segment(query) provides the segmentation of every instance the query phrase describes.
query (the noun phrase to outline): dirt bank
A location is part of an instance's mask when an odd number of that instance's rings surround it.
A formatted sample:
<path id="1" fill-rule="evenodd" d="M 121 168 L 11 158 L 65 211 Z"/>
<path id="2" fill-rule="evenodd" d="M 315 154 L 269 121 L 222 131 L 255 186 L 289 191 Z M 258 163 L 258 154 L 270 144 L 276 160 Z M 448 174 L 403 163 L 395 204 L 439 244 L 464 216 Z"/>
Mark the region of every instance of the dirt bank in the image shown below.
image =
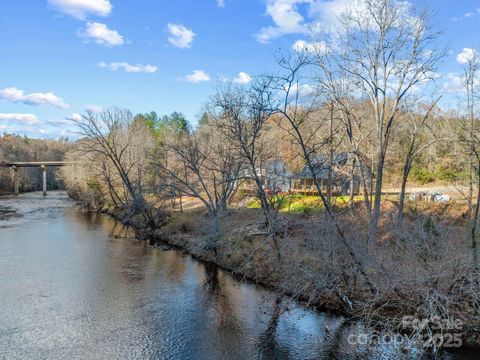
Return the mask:
<path id="1" fill-rule="evenodd" d="M 406 219 L 406 229 L 394 229 L 391 219 L 395 218 L 395 203 L 389 203 L 384 206 L 384 215 L 380 223 L 380 241 L 366 246 L 364 212 L 360 204 L 353 212 L 347 209 L 337 214 L 344 227 L 347 238 L 373 288 L 369 285 L 356 264 L 352 260 L 324 213 L 306 215 L 294 214 L 280 214 L 278 221 L 283 232 L 278 234 L 278 242 L 281 258 L 280 262 L 270 237 L 265 237 L 263 217 L 260 209 L 229 209 L 217 222 L 207 216 L 204 209 L 196 207 L 182 213 L 177 209 L 169 212 L 167 224 L 158 229 L 148 230 L 140 219 L 129 219 L 121 212 L 113 210 L 110 214 L 136 228 L 139 238 L 158 245 L 167 244 L 189 253 L 198 259 L 214 263 L 238 276 L 270 288 L 316 309 L 344 315 L 354 320 L 389 324 L 405 315 L 412 315 L 421 318 L 431 315 L 431 311 L 441 309 L 440 315 L 462 320 L 464 345 L 480 345 L 477 299 L 465 289 L 471 286 L 464 272 L 466 264 L 456 260 L 463 256 L 466 248 L 461 234 L 465 224 L 463 204 L 409 204 Z M 0 198 L 0 206 L 9 214 L 17 214 L 0 221 L 0 226 L 7 226 L 48 214 L 46 207 L 54 207 L 61 211 L 74 205 L 63 192 L 54 192 L 43 198 L 40 193 Z"/>
<path id="2" fill-rule="evenodd" d="M 259 209 L 232 208 L 217 221 L 208 217 L 203 209 L 197 208 L 181 213 L 177 211 L 170 212 L 167 224 L 153 231 L 149 230 L 139 221 L 129 221 L 138 231 L 139 237 L 152 242 L 165 243 L 187 252 L 201 260 L 214 263 L 240 277 L 253 281 L 319 310 L 341 314 L 351 318 L 391 325 L 407 314 L 421 319 L 433 316 L 462 319 L 464 344 L 477 347 L 480 343 L 480 329 L 477 286 L 469 276 L 470 262 L 464 236 L 465 220 L 465 205 L 461 203 L 438 204 L 426 203 L 408 204 L 404 227 L 395 226 L 396 205 L 392 202 L 384 203 L 383 216 L 380 222 L 379 239 L 375 244 L 368 244 L 363 234 L 367 233 L 364 210 L 360 204 L 353 212 L 347 209 L 336 213 L 343 226 L 350 246 L 356 254 L 362 270 L 352 260 L 328 219 L 321 213 L 307 215 L 293 214 L 280 214 L 278 219 L 282 233 L 277 237 L 281 258 L 279 262 L 272 240 L 265 236 L 263 217 Z M 123 213 L 113 213 L 118 219 L 124 219 Z"/>

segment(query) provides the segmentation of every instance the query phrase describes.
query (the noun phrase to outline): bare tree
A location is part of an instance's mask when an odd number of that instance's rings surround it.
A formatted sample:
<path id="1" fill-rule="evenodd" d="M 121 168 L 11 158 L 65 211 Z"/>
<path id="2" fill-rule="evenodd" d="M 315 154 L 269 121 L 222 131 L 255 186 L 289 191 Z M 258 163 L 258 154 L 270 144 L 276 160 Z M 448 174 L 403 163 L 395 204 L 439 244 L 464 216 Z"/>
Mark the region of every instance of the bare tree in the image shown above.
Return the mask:
<path id="1" fill-rule="evenodd" d="M 417 156 L 430 146 L 434 144 L 437 140 L 432 128 L 428 125 L 431 118 L 431 113 L 440 99 L 440 97 L 428 106 L 427 110 L 423 116 L 420 111 L 409 111 L 405 114 L 402 114 L 403 120 L 402 126 L 409 139 L 405 144 L 406 150 L 402 172 L 401 188 L 400 190 L 398 212 L 398 221 L 400 224 L 403 220 L 405 197 L 407 180 L 411 170 L 413 162 Z M 427 131 L 429 130 L 431 136 L 427 136 Z"/>
<path id="2" fill-rule="evenodd" d="M 315 187 L 326 209 L 327 213 L 331 218 L 335 218 L 331 207 L 326 195 L 323 190 L 318 177 L 319 170 L 315 165 L 315 159 L 322 147 L 326 147 L 332 141 L 330 132 L 320 135 L 319 130 L 333 120 L 331 114 L 322 114 L 318 111 L 319 103 L 319 91 L 309 83 L 307 78 L 304 73 L 306 68 L 310 65 L 308 57 L 306 53 L 302 53 L 297 56 L 280 57 L 277 61 L 283 71 L 283 75 L 278 75 L 275 79 L 276 81 L 275 88 L 281 95 L 281 102 L 277 112 L 282 115 L 281 119 L 286 121 L 287 126 L 283 126 L 281 121 L 277 123 L 293 138 L 295 143 L 299 146 L 301 156 L 310 171 Z M 315 124 L 311 124 L 311 120 L 315 113 Z M 307 131 L 307 127 L 311 128 Z"/>
<path id="3" fill-rule="evenodd" d="M 469 167 L 469 194 L 467 199 L 469 204 L 468 216 L 470 223 L 470 237 L 475 266 L 478 266 L 478 253 L 476 236 L 478 224 L 478 220 L 480 205 L 480 126 L 477 113 L 477 104 L 480 94 L 480 57 L 476 51 L 472 49 L 472 56 L 467 59 L 464 70 L 464 83 L 466 98 L 466 113 L 467 121 L 463 124 L 464 129 L 461 133 L 460 140 L 464 145 L 468 157 Z M 476 194 L 476 201 L 474 205 L 473 201 L 474 183 L 477 185 Z"/>
<path id="4" fill-rule="evenodd" d="M 236 152 L 243 158 L 244 167 L 242 173 L 243 179 L 248 179 L 254 182 L 256 191 L 265 219 L 268 237 L 272 239 L 278 259 L 280 261 L 280 251 L 277 239 L 277 221 L 278 203 L 275 197 L 268 197 L 264 187 L 264 176 L 266 160 L 269 156 L 262 137 L 267 130 L 267 123 L 276 108 L 275 97 L 272 91 L 272 78 L 266 77 L 255 78 L 248 88 L 244 87 L 236 87 L 231 84 L 224 84 L 216 93 L 211 102 L 211 114 L 226 137 L 233 145 Z"/>
<path id="5" fill-rule="evenodd" d="M 328 217 L 333 223 L 336 231 L 351 258 L 365 279 L 368 286 L 372 289 L 372 285 L 362 263 L 347 239 L 343 230 L 321 185 L 319 178 L 319 169 L 315 162 L 315 157 L 321 147 L 328 146 L 333 141 L 331 131 L 327 131 L 321 135 L 319 130 L 326 125 L 331 126 L 332 115 L 327 102 L 327 110 L 322 116 L 318 110 L 320 95 L 319 90 L 307 82 L 304 73 L 309 64 L 308 55 L 304 52 L 296 56 L 279 58 L 278 62 L 284 73 L 275 78 L 276 91 L 281 94 L 281 101 L 277 111 L 287 123 L 285 129 L 299 148 L 300 154 L 309 171 L 318 195 L 321 199 Z M 313 116 L 315 116 L 315 124 L 308 132 L 306 128 Z"/>
<path id="6" fill-rule="evenodd" d="M 370 114 L 375 119 L 376 173 L 375 196 L 369 238 L 375 240 L 380 212 L 384 166 L 392 128 L 403 103 L 416 87 L 424 85 L 433 78 L 437 63 L 445 53 L 434 50 L 433 42 L 440 34 L 431 30 L 426 12 L 415 12 L 410 4 L 399 0 L 361 0 L 341 16 L 339 26 L 336 33 L 330 36 L 330 42 L 336 45 L 335 49 L 321 53 L 318 59 L 324 69 L 328 69 L 326 75 L 337 78 L 350 77 L 357 86 L 358 96 L 368 99 L 370 104 Z"/>
<path id="7" fill-rule="evenodd" d="M 236 186 L 238 177 L 242 164 L 233 146 L 221 138 L 219 129 L 209 121 L 202 124 L 193 132 L 168 136 L 164 146 L 160 149 L 153 161 L 154 166 L 160 170 L 160 175 L 165 181 L 164 185 L 179 193 L 199 199 L 206 207 L 211 216 L 219 216 L 225 211 Z"/>
<path id="8" fill-rule="evenodd" d="M 315 78 L 321 89 L 335 106 L 335 110 L 338 114 L 338 117 L 343 125 L 344 133 L 346 139 L 348 153 L 352 155 L 350 180 L 351 184 L 349 205 L 352 209 L 354 205 L 354 193 L 353 189 L 356 172 L 360 175 L 363 196 L 366 209 L 367 221 L 370 225 L 372 214 L 372 203 L 371 199 L 372 191 L 372 165 L 367 156 L 371 152 L 366 149 L 373 144 L 372 134 L 375 130 L 366 110 L 366 102 L 358 98 L 358 83 L 338 69 L 339 74 L 335 74 L 327 57 L 323 48 L 316 55 L 316 64 L 320 67 L 321 71 Z"/>
<path id="9" fill-rule="evenodd" d="M 121 201 L 123 206 L 133 215 L 141 214 L 150 226 L 154 226 L 153 216 L 150 208 L 143 196 L 143 183 L 144 169 L 146 165 L 146 157 L 151 148 L 148 142 L 147 131 L 143 125 L 134 122 L 131 112 L 125 109 L 113 108 L 99 112 L 88 111 L 78 120 L 73 120 L 78 129 L 77 134 L 84 137 L 76 143 L 78 155 L 89 158 L 93 164 L 100 164 L 102 176 L 107 179 L 107 184 L 113 200 L 117 203 Z M 114 177 L 119 177 L 121 186 L 119 190 L 115 184 Z M 124 199 L 120 200 L 119 192 L 120 190 Z"/>

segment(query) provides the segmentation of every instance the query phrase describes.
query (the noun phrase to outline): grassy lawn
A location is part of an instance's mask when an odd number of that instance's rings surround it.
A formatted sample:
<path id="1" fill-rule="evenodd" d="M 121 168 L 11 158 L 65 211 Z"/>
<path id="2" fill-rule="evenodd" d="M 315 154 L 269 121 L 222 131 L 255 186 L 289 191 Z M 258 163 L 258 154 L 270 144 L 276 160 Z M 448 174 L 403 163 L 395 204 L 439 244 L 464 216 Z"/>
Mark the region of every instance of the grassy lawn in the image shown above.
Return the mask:
<path id="1" fill-rule="evenodd" d="M 316 196 L 310 196 L 300 195 L 287 195 L 274 200 L 279 203 L 280 208 L 280 212 L 287 212 L 303 214 L 309 214 L 323 211 L 324 206 L 320 197 Z M 334 196 L 332 201 L 334 207 L 343 207 L 348 206 L 349 196 Z M 258 198 L 251 198 L 246 207 L 252 209 L 256 209 L 260 208 L 260 204 Z M 362 201 L 363 197 L 361 196 L 355 196 L 353 201 L 358 202 Z"/>

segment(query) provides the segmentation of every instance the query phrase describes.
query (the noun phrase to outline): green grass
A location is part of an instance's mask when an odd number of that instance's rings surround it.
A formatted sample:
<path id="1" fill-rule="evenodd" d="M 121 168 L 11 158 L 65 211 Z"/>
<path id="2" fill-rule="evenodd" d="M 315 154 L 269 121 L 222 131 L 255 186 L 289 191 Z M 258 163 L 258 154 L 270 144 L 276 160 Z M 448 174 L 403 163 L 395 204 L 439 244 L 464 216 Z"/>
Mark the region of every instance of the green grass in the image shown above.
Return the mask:
<path id="1" fill-rule="evenodd" d="M 316 196 L 295 195 L 287 196 L 289 195 L 276 200 L 280 202 L 280 212 L 287 212 L 301 214 L 311 214 L 320 212 L 324 210 L 324 206 L 320 197 Z M 347 206 L 349 200 L 349 196 L 337 196 L 333 197 L 334 207 L 342 207 Z M 257 198 L 252 198 L 245 207 L 252 209 L 260 209 L 260 203 Z M 362 201 L 362 196 L 354 196 L 354 202 Z"/>

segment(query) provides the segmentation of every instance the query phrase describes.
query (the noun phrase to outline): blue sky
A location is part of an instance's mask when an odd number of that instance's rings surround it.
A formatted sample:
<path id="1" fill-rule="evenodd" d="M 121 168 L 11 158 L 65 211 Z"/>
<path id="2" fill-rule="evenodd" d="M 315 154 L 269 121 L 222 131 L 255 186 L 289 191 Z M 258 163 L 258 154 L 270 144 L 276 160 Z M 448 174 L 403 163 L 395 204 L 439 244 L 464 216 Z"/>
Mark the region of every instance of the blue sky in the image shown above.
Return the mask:
<path id="1" fill-rule="evenodd" d="M 307 29 L 309 24 L 318 22 L 325 26 L 334 24 L 336 15 L 352 0 L 83 0 L 4 0 L 0 7 L 0 131 L 52 138 L 68 135 L 69 118 L 77 116 L 88 108 L 98 108 L 114 105 L 129 108 L 133 113 L 155 111 L 160 114 L 182 111 L 193 123 L 221 77 L 227 77 L 241 83 L 248 81 L 250 76 L 275 69 L 274 53 L 280 48 L 289 50 L 297 40 L 309 41 Z M 442 64 L 439 85 L 448 93 L 446 103 L 453 105 L 458 94 L 458 77 L 463 66 L 457 61 L 458 54 L 468 55 L 463 48 L 480 48 L 480 0 L 419 0 L 434 12 L 433 22 L 436 29 L 445 31 L 438 46 L 447 46 L 450 52 Z"/>

